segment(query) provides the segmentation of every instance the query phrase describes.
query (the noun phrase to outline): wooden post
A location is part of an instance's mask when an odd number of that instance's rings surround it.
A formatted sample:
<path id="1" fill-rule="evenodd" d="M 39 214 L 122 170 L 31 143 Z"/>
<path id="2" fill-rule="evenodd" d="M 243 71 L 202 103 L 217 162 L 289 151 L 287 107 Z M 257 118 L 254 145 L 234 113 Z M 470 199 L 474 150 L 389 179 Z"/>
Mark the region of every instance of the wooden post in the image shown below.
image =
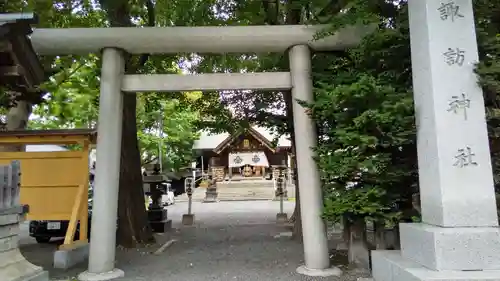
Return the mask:
<path id="1" fill-rule="evenodd" d="M 79 185 L 77 194 L 76 194 L 70 219 L 64 241 L 64 245 L 70 245 L 72 242 L 74 238 L 76 230 L 78 219 L 80 214 L 80 210 L 82 205 L 82 200 L 84 193 L 85 189 L 85 185 Z M 65 246 L 61 245 L 60 249 L 65 248 L 63 247 Z"/>
<path id="2" fill-rule="evenodd" d="M 84 193 L 82 196 L 80 222 L 79 237 L 79 241 L 83 241 L 88 242 L 88 200 L 89 178 L 88 166 L 89 164 L 89 144 L 86 140 L 82 144 L 82 169 L 84 189 L 85 189 Z"/>

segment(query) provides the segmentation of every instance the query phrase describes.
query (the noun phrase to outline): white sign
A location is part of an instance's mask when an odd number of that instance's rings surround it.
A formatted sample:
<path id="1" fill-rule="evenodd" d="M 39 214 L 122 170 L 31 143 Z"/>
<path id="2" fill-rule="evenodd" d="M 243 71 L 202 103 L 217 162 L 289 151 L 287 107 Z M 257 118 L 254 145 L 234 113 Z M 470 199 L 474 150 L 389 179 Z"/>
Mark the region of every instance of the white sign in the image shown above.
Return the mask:
<path id="1" fill-rule="evenodd" d="M 59 230 L 61 227 L 61 223 L 59 222 L 48 222 L 47 225 L 47 229 L 50 230 Z"/>
<path id="2" fill-rule="evenodd" d="M 269 167 L 269 163 L 267 158 L 264 152 L 248 152 L 246 153 L 230 153 L 229 156 L 229 167 L 241 167 L 247 165 L 263 167 Z"/>

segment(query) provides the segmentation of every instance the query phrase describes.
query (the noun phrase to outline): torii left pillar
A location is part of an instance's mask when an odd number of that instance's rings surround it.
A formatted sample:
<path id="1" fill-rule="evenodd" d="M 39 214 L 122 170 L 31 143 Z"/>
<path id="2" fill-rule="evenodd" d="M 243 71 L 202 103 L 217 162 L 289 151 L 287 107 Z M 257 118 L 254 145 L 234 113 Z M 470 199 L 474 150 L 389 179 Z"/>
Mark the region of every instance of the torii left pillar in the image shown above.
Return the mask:
<path id="1" fill-rule="evenodd" d="M 89 264 L 88 270 L 79 275 L 78 279 L 82 281 L 104 281 L 124 277 L 124 271 L 115 268 L 116 238 L 116 227 L 118 203 L 121 143 L 123 100 L 121 85 L 124 73 L 124 59 L 122 51 L 112 48 L 108 48 L 103 50 L 102 61 L 102 70 L 100 91 L 96 164 L 96 168 L 91 233 L 92 240 L 90 243 Z"/>

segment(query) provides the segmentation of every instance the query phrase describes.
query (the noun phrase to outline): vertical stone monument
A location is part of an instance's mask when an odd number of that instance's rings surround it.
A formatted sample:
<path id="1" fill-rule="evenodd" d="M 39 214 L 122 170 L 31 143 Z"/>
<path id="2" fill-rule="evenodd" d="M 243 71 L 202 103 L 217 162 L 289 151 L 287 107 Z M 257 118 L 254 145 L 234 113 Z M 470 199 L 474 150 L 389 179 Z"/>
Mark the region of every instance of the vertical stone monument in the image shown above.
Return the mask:
<path id="1" fill-rule="evenodd" d="M 192 212 L 192 196 L 194 191 L 195 183 L 195 175 L 193 171 L 193 177 L 189 177 L 185 179 L 185 188 L 188 198 L 188 212 L 182 216 L 182 225 L 188 226 L 192 226 L 194 224 L 195 220 L 195 216 Z"/>
<path id="2" fill-rule="evenodd" d="M 284 205 L 286 186 L 286 180 L 285 176 L 281 173 L 279 177 L 276 180 L 277 187 L 276 190 L 275 195 L 277 199 L 280 203 L 280 210 L 278 214 L 277 212 L 276 219 L 277 223 L 282 224 L 288 222 L 288 216 L 286 212 L 284 212 Z"/>
<path id="3" fill-rule="evenodd" d="M 9 166 L 0 166 L 0 280 L 5 281 L 49 281 L 48 273 L 38 266 L 32 264 L 24 258 L 19 249 L 19 230 L 20 216 L 25 212 L 25 208 L 19 203 L 20 186 L 19 182 L 20 178 L 20 163 L 14 160 Z"/>
<path id="4" fill-rule="evenodd" d="M 472 0 L 409 0 L 413 82 L 417 128 L 417 138 L 420 194 L 421 198 L 422 223 L 400 224 L 401 251 L 372 251 L 373 278 L 377 281 L 395 281 L 438 280 L 442 281 L 469 280 L 500 280 L 500 238 L 488 138 L 486 125 L 483 95 L 473 71 L 478 58 L 478 54 L 472 4 Z"/>
<path id="5" fill-rule="evenodd" d="M 273 179 L 275 182 L 275 195 L 273 199 L 275 201 L 279 201 L 283 199 L 286 201 L 288 200 L 288 193 L 287 176 L 287 172 L 288 168 L 284 165 L 280 166 L 274 166 L 273 169 Z M 281 191 L 279 191 L 279 187 L 281 183 Z"/>

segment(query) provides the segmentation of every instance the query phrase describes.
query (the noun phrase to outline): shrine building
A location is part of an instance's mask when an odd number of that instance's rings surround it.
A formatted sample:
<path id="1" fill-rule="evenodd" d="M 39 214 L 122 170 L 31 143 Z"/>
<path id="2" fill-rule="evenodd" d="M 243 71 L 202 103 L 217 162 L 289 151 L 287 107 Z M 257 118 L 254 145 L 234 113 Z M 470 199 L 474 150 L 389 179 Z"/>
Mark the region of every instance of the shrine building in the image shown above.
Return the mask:
<path id="1" fill-rule="evenodd" d="M 218 182 L 254 179 L 266 179 L 270 180 L 277 176 L 278 168 L 290 168 L 291 158 L 291 142 L 288 136 L 275 137 L 270 131 L 264 128 L 256 126 L 238 131 L 232 134 L 227 133 L 215 134 L 211 134 L 207 132 L 202 132 L 199 140 L 194 143 L 193 149 L 198 156 L 199 167 L 203 167 L 203 172 L 209 175 Z"/>

